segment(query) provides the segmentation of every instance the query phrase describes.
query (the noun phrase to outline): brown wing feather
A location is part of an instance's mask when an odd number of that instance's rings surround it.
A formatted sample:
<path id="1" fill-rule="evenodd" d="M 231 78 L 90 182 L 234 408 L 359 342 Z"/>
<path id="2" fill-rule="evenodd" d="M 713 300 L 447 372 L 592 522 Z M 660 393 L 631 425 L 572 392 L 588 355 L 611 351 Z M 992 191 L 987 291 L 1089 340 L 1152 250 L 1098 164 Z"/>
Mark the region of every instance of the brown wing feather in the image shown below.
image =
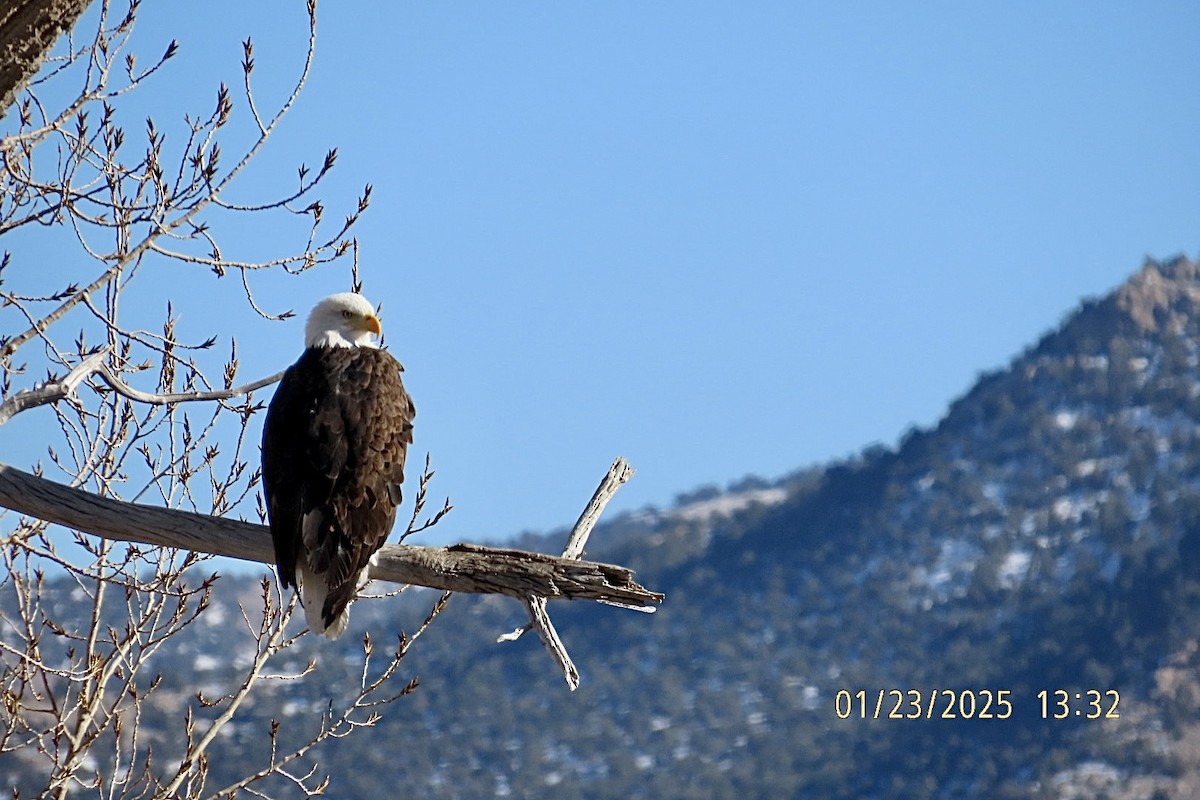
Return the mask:
<path id="1" fill-rule="evenodd" d="M 316 348 L 308 350 L 287 373 L 270 407 L 264 431 L 263 476 L 281 580 L 284 586 L 295 583 L 296 564 L 303 557 L 310 571 L 323 576 L 328 592 L 321 613 L 327 625 L 337 618 L 357 593 L 359 574 L 389 535 L 400 499 L 407 446 L 412 442 L 412 421 L 416 411 L 401 381 L 402 367 L 388 352 L 372 348 Z M 306 542 L 305 518 L 310 520 Z"/>
<path id="2" fill-rule="evenodd" d="M 340 530 L 343 537 L 326 573 L 326 582 L 330 592 L 322 612 L 328 624 L 355 596 L 359 571 L 367 567 L 369 559 L 385 542 L 395 521 L 397 505 L 400 501 L 407 447 L 412 441 L 412 425 L 415 409 L 402 384 L 400 364 L 385 351 L 361 348 L 346 364 L 336 388 L 349 453 L 331 498 L 335 530 Z"/>
<path id="3" fill-rule="evenodd" d="M 279 575 L 283 587 L 297 586 L 296 569 L 299 559 L 303 558 L 302 521 L 305 515 L 327 500 L 335 483 L 329 476 L 339 472 L 346 453 L 344 435 L 328 426 L 337 418 L 328 414 L 327 407 L 332 395 L 328 374 L 317 351 L 308 350 L 286 371 L 269 405 L 264 426 L 262 445 L 262 481 Z"/>

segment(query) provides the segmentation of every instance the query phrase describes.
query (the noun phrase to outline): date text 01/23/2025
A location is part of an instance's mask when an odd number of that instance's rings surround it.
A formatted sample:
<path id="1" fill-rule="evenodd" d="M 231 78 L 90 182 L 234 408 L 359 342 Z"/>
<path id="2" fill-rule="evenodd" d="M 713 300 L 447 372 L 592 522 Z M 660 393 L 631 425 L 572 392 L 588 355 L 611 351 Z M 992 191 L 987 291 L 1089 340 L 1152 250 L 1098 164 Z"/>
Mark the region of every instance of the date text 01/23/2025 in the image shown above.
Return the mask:
<path id="1" fill-rule="evenodd" d="M 1010 690 L 973 689 L 959 690 L 946 689 L 924 690 L 880 689 L 876 691 L 840 689 L 834 696 L 834 709 L 838 719 L 941 720 L 959 719 L 1008 720 L 1014 713 L 1014 692 Z M 1053 720 L 1080 719 L 1095 720 L 1119 718 L 1120 695 L 1116 689 L 1103 690 L 1093 689 L 1070 691 L 1063 689 L 1042 689 L 1034 695 L 1035 707 L 1042 719 Z"/>

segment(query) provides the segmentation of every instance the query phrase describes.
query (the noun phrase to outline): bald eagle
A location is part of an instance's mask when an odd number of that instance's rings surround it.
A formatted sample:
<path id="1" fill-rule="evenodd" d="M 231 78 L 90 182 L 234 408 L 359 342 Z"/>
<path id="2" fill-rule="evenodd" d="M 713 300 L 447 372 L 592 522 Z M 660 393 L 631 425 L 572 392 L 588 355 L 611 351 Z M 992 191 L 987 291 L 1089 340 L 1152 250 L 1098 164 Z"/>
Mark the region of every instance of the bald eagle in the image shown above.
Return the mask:
<path id="1" fill-rule="evenodd" d="M 371 340 L 382 332 L 372 304 L 357 293 L 339 293 L 323 299 L 310 311 L 305 330 L 306 351 L 285 373 L 268 408 L 262 439 L 262 482 L 281 586 L 297 586 L 310 629 L 334 639 L 346 629 L 349 605 L 366 582 L 372 556 L 383 545 L 393 525 L 400 500 L 407 445 L 411 443 L 415 408 L 402 383 L 400 363 Z"/>

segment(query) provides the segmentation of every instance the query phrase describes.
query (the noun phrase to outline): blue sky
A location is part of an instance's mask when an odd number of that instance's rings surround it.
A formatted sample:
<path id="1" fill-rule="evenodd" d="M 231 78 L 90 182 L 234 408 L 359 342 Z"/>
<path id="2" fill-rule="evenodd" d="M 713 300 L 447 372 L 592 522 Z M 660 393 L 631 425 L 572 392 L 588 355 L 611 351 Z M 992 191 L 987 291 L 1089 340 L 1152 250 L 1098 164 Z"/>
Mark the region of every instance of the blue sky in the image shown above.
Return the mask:
<path id="1" fill-rule="evenodd" d="M 981 371 L 1001 366 L 1086 297 L 1108 292 L 1151 257 L 1200 251 L 1200 5 L 1181 3 L 711 3 L 394 3 L 342 1 L 319 6 L 316 67 L 297 105 L 241 190 L 245 200 L 292 181 L 297 163 L 318 164 L 329 146 L 341 153 L 324 198 L 330 214 L 342 215 L 365 182 L 374 185 L 373 204 L 357 230 L 368 298 L 384 305 L 384 329 L 418 406 L 416 453 L 433 452 L 437 492 L 456 504 L 436 540 L 493 539 L 570 524 L 615 456 L 626 455 L 639 473 L 613 504 L 618 510 L 669 504 L 676 493 L 754 473 L 768 478 L 898 438 L 910 425 L 931 425 Z M 241 38 L 254 37 L 260 99 L 278 98 L 299 65 L 306 32 L 303 2 L 145 3 L 136 36 L 147 60 L 175 37 L 181 52 L 146 94 L 160 127 L 177 136 L 182 112 L 208 109 L 218 81 L 240 85 Z M 247 379 L 282 368 L 300 352 L 302 321 L 273 324 L 233 318 Z M 346 269 L 259 286 L 274 308 L 306 311 L 321 295 L 349 288 Z M 226 250 L 262 254 L 275 247 L 275 231 L 259 228 L 231 233 Z M 214 278 L 166 273 L 162 286 L 194 286 L 193 302 L 217 291 Z M 183 325 L 211 333 L 211 315 L 185 309 Z"/>

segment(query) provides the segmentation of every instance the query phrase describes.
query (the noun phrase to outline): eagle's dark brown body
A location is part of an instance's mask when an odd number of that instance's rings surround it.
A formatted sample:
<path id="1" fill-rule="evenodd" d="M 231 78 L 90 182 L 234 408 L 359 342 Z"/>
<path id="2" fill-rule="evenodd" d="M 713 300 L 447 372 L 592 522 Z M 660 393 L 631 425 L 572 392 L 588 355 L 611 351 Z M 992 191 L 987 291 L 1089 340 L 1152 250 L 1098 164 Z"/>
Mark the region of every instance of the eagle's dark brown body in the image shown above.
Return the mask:
<path id="1" fill-rule="evenodd" d="M 412 422 L 416 411 L 401 381 L 402 366 L 386 351 L 372 347 L 310 347 L 285 374 L 268 409 L 262 443 L 263 486 L 282 586 L 299 586 L 311 628 L 334 637 L 345 628 L 346 610 L 364 581 L 369 559 L 384 543 L 391 530 L 401 498 L 406 449 L 412 441 Z"/>

